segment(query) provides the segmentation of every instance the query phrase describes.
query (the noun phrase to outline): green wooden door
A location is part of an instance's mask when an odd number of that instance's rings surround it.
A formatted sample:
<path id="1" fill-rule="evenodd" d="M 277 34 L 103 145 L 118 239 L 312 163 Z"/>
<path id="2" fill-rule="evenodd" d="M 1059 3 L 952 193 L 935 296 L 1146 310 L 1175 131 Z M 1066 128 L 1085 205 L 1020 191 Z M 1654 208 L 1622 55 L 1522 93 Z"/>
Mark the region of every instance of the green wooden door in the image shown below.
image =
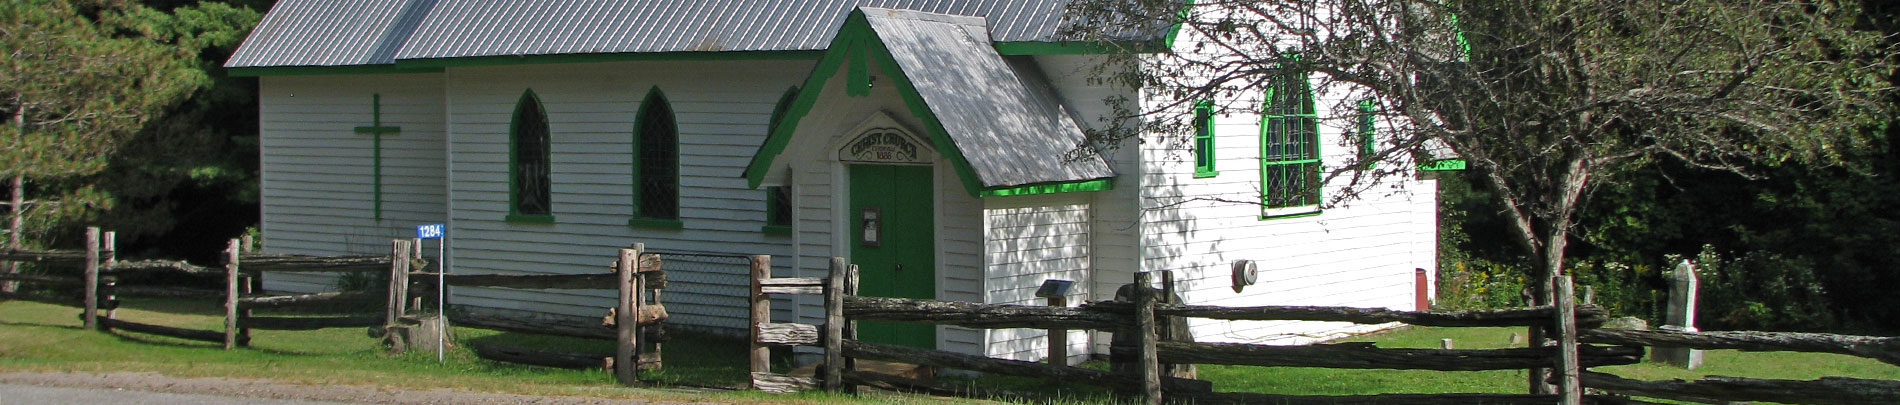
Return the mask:
<path id="1" fill-rule="evenodd" d="M 850 165 L 850 189 L 851 263 L 859 265 L 861 296 L 935 299 L 934 249 L 934 214 L 931 166 L 872 165 Z M 859 321 L 859 340 L 936 349 L 934 325 Z M 875 242 L 867 240 L 867 222 L 878 222 L 869 231 L 874 234 Z"/>

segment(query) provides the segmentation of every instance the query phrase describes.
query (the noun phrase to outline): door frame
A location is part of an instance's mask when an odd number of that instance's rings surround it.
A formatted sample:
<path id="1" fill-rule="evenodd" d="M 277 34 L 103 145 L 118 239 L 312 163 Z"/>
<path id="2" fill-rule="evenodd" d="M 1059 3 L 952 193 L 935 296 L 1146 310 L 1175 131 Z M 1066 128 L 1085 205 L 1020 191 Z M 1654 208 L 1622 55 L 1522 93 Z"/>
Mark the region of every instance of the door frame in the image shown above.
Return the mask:
<path id="1" fill-rule="evenodd" d="M 858 243 L 852 238 L 852 227 L 857 225 L 856 212 L 851 212 L 852 183 L 849 166 L 855 164 L 880 164 L 868 162 L 852 162 L 840 155 L 843 148 L 873 128 L 898 129 L 900 133 L 919 146 L 918 161 L 911 163 L 894 163 L 898 165 L 930 167 L 931 189 L 932 225 L 931 233 L 933 261 L 932 265 L 932 299 L 940 299 L 944 293 L 945 242 L 943 238 L 945 225 L 943 179 L 946 168 L 941 165 L 943 161 L 928 138 L 921 136 L 908 125 L 896 120 L 891 114 L 880 110 L 871 113 L 851 129 L 836 136 L 825 150 L 824 164 L 829 167 L 832 192 L 830 199 L 832 255 L 851 258 Z M 940 349 L 943 345 L 946 327 L 939 325 L 934 328 L 934 344 Z"/>

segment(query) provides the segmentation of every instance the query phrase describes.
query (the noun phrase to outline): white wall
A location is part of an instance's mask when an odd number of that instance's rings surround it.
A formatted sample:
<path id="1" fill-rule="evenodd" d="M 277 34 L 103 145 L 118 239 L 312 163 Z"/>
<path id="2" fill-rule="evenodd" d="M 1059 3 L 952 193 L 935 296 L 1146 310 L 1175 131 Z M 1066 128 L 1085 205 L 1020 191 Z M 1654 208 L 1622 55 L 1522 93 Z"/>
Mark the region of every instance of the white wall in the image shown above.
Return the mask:
<path id="1" fill-rule="evenodd" d="M 1034 296 L 1041 284 L 1050 279 L 1076 281 L 1068 297 L 1073 304 L 1079 304 L 1091 295 L 1093 289 L 1089 281 L 1092 258 L 1091 240 L 1092 228 L 1091 207 L 1092 193 L 1067 193 L 1006 197 L 991 197 L 985 200 L 984 220 L 987 299 L 988 303 L 1039 306 L 1046 305 L 1046 299 Z M 1037 362 L 1048 357 L 1047 331 L 1036 329 L 994 329 L 989 331 L 988 356 Z M 1088 344 L 1086 331 L 1069 332 L 1069 354 L 1077 360 L 1086 358 Z"/>
<path id="2" fill-rule="evenodd" d="M 389 254 L 391 238 L 414 238 L 414 225 L 445 221 L 445 171 L 443 163 L 444 105 L 441 74 L 434 74 L 277 76 L 260 78 L 260 182 L 264 252 L 330 256 Z M 383 135 L 383 220 L 374 220 L 373 136 L 354 132 L 355 127 L 372 125 L 373 95 L 381 93 L 382 125 L 400 127 L 401 133 Z M 266 290 L 298 292 L 335 291 L 335 276 L 318 274 L 272 274 L 265 277 Z"/>
<path id="3" fill-rule="evenodd" d="M 451 226 L 455 272 L 474 274 L 547 274 L 604 272 L 620 247 L 637 242 L 661 253 L 773 254 L 778 274 L 790 274 L 790 237 L 764 234 L 765 191 L 750 189 L 740 174 L 763 139 L 770 114 L 785 90 L 805 78 L 810 61 L 654 61 L 634 62 L 448 68 L 447 90 L 450 101 L 453 216 Z M 665 93 L 676 115 L 680 144 L 680 217 L 684 230 L 663 230 L 628 226 L 632 213 L 631 151 L 636 110 L 650 89 L 657 85 Z M 552 224 L 504 222 L 508 209 L 508 130 L 517 99 L 531 88 L 546 108 L 551 134 Z M 749 311 L 745 298 L 749 277 L 744 262 L 694 263 L 683 257 L 667 257 L 669 287 L 664 296 L 674 323 L 744 331 Z M 562 315 L 598 317 L 614 301 L 614 290 L 520 290 L 464 288 L 454 292 L 460 304 Z M 790 305 L 778 305 L 788 315 Z"/>
<path id="4" fill-rule="evenodd" d="M 1316 305 L 1414 309 L 1414 268 L 1432 269 L 1435 240 L 1435 183 L 1401 176 L 1386 178 L 1371 184 L 1351 184 L 1350 174 L 1326 183 L 1320 215 L 1262 219 L 1260 197 L 1260 88 L 1215 100 L 1238 110 L 1214 117 L 1218 177 L 1195 178 L 1191 142 L 1176 142 L 1189 134 L 1159 135 L 1140 146 L 1143 176 L 1141 184 L 1142 271 L 1175 271 L 1179 288 L 1189 304 L 1231 306 L 1282 305 Z M 1375 329 L 1383 325 L 1300 322 L 1221 321 L 1197 319 L 1192 323 L 1197 340 L 1205 342 L 1300 344 Z M 1359 142 L 1346 134 L 1356 110 L 1335 108 L 1345 95 L 1344 88 L 1321 88 L 1324 77 L 1313 76 L 1320 118 L 1320 142 L 1324 173 L 1352 162 Z M 1231 263 L 1241 259 L 1257 261 L 1260 272 L 1259 282 L 1238 293 L 1230 287 Z M 1347 186 L 1367 190 L 1358 198 L 1331 204 L 1333 197 Z M 1191 32 L 1184 32 L 1175 47 L 1187 53 L 1195 39 Z M 1190 108 L 1181 106 L 1176 113 L 1190 117 Z M 1148 105 L 1160 105 L 1161 99 L 1149 97 Z M 1412 165 L 1403 160 L 1381 165 Z"/>

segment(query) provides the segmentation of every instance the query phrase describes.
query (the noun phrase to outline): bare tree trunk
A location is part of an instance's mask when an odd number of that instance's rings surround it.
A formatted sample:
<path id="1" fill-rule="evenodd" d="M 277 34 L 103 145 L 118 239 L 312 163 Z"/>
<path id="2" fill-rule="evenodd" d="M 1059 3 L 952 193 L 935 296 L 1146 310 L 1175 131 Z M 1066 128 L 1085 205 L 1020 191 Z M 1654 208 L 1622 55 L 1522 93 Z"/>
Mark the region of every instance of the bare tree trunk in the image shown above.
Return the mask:
<path id="1" fill-rule="evenodd" d="M 22 247 L 22 238 L 24 210 L 24 179 L 22 167 L 14 167 L 15 172 L 10 185 L 10 202 L 9 209 L 11 218 L 8 230 L 7 248 L 18 249 Z M 15 137 L 15 145 L 23 145 L 23 137 L 25 130 L 25 115 L 26 103 L 22 102 L 17 108 L 15 119 L 16 132 Z M 12 293 L 17 291 L 19 282 L 8 281 L 0 284 L 0 292 Z M 4 264 L 4 272 L 9 274 L 18 273 L 18 262 L 9 261 Z"/>
<path id="2" fill-rule="evenodd" d="M 1545 196 L 1531 195 L 1538 192 L 1534 188 L 1528 191 L 1520 190 L 1514 186 L 1519 184 L 1494 168 L 1486 168 L 1488 183 L 1506 208 L 1504 213 L 1515 228 L 1514 236 L 1534 259 L 1525 284 L 1529 294 L 1527 305 L 1534 306 L 1550 305 L 1555 301 L 1552 292 L 1556 274 L 1562 272 L 1568 235 L 1584 185 L 1589 176 L 1588 162 L 1583 153 L 1573 151 L 1562 168 L 1562 188 L 1548 191 L 1557 194 Z M 1533 394 L 1552 394 L 1555 390 L 1549 383 L 1549 368 L 1531 368 L 1527 374 L 1528 391 Z M 1528 331 L 1527 347 L 1543 347 L 1549 341 L 1543 326 L 1531 326 Z M 1534 206 L 1539 197 L 1551 198 L 1549 208 L 1537 211 Z M 1535 183 L 1534 179 L 1525 182 Z"/>
<path id="3" fill-rule="evenodd" d="M 1565 162 L 1562 186 L 1551 207 L 1542 213 L 1545 217 L 1539 219 L 1547 226 L 1543 231 L 1542 251 L 1538 252 L 1541 262 L 1533 266 L 1533 273 L 1529 285 L 1533 307 L 1555 304 L 1555 282 L 1559 274 L 1564 273 L 1565 255 L 1570 228 L 1585 184 L 1589 176 L 1588 161 L 1573 151 L 1573 157 Z M 1555 387 L 1548 383 L 1550 370 L 1543 368 L 1529 369 L 1527 377 L 1531 394 L 1556 394 Z M 1528 344 L 1532 347 L 1546 346 L 1551 337 L 1545 335 L 1543 327 L 1530 327 Z"/>

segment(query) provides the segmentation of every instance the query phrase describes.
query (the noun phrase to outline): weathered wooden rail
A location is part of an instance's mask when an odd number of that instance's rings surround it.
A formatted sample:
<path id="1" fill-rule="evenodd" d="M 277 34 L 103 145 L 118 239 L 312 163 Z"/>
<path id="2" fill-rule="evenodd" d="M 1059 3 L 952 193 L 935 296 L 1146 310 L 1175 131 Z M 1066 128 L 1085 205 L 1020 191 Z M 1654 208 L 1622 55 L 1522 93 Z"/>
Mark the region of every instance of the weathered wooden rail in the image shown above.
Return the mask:
<path id="1" fill-rule="evenodd" d="M 1358 396 L 1296 396 L 1214 392 L 1208 381 L 1174 378 L 1161 373 L 1166 364 L 1211 364 L 1460 371 L 1519 369 L 1557 365 L 1559 369 L 1640 362 L 1643 350 L 1633 347 L 1581 345 L 1540 348 L 1477 350 L 1379 348 L 1367 343 L 1284 346 L 1162 342 L 1157 332 L 1169 317 L 1200 317 L 1228 320 L 1305 320 L 1380 324 L 1394 322 L 1451 327 L 1482 326 L 1562 326 L 1561 319 L 1587 328 L 1602 324 L 1607 315 L 1597 306 L 1554 306 L 1482 311 L 1399 311 L 1342 307 L 1220 307 L 1162 304 L 1153 288 L 1134 288 L 1132 300 L 1088 303 L 1079 307 L 1004 305 L 855 296 L 855 271 L 843 259 L 834 257 L 830 276 L 822 278 L 771 278 L 768 257 L 753 269 L 753 387 L 778 393 L 806 389 L 848 390 L 848 383 L 943 394 L 1019 396 L 1023 394 L 950 386 L 853 369 L 851 359 L 888 361 L 1103 386 L 1140 395 L 1146 403 L 1161 403 L 1165 397 L 1200 403 L 1545 403 L 1566 399 L 1564 395 L 1418 394 Z M 1132 364 L 1107 371 L 855 341 L 852 324 L 861 320 L 909 322 L 979 328 L 1080 329 L 1134 333 L 1133 343 L 1111 346 L 1112 358 L 1124 358 Z M 821 325 L 770 323 L 768 294 L 824 294 L 827 321 Z M 825 359 L 814 379 L 770 373 L 766 348 L 772 345 L 820 346 L 825 349 Z M 1148 287 L 1152 282 L 1148 273 L 1139 273 L 1135 285 Z M 1613 399 L 1573 395 L 1573 403 Z M 1063 353 L 1051 352 L 1051 357 L 1067 358 Z"/>
<path id="2" fill-rule="evenodd" d="M 104 331 L 116 330 L 225 344 L 226 349 L 249 345 L 251 329 L 293 330 L 382 325 L 379 317 L 345 316 L 254 317 L 253 310 L 378 302 L 384 293 L 329 293 L 271 296 L 253 294 L 264 272 L 358 272 L 409 264 L 413 244 L 403 239 L 394 242 L 389 256 L 321 257 L 248 253 L 249 238 L 234 238 L 228 243 L 223 268 L 211 268 L 173 260 L 118 261 L 115 255 L 115 234 L 88 227 L 86 249 L 79 252 L 0 250 L 0 260 L 31 260 L 51 269 L 77 267 L 82 270 L 80 277 L 19 274 L 0 274 L 0 280 L 24 282 L 40 287 L 78 287 L 73 295 L 58 295 L 29 292 L 0 294 L 0 298 L 20 299 L 83 307 L 80 317 L 85 328 Z M 187 329 L 115 318 L 121 297 L 153 297 L 221 300 L 226 313 L 224 330 Z M 221 284 L 219 289 L 172 286 L 121 285 L 121 281 L 131 277 L 156 274 L 181 275 L 209 284 Z"/>
<path id="3" fill-rule="evenodd" d="M 410 286 L 431 290 L 437 287 L 438 280 L 447 287 L 473 287 L 527 289 L 590 289 L 619 291 L 616 307 L 606 308 L 606 314 L 599 323 L 577 323 L 560 318 L 540 317 L 478 310 L 452 305 L 445 311 L 451 323 L 513 332 L 608 340 L 616 342 L 616 353 L 593 353 L 505 346 L 493 344 L 471 344 L 470 348 L 480 357 L 498 361 L 572 369 L 603 368 L 615 374 L 618 381 L 626 385 L 638 384 L 637 371 L 662 368 L 661 350 L 666 339 L 664 320 L 669 317 L 660 296 L 667 285 L 660 255 L 646 252 L 643 244 L 637 244 L 619 250 L 616 259 L 608 265 L 605 273 L 583 274 L 509 275 L 480 275 L 407 272 L 392 277 L 392 285 L 403 286 L 392 290 L 390 302 L 404 302 Z M 394 321 L 388 334 L 396 335 L 403 326 Z M 402 314 L 394 314 L 392 319 L 404 318 Z"/>

